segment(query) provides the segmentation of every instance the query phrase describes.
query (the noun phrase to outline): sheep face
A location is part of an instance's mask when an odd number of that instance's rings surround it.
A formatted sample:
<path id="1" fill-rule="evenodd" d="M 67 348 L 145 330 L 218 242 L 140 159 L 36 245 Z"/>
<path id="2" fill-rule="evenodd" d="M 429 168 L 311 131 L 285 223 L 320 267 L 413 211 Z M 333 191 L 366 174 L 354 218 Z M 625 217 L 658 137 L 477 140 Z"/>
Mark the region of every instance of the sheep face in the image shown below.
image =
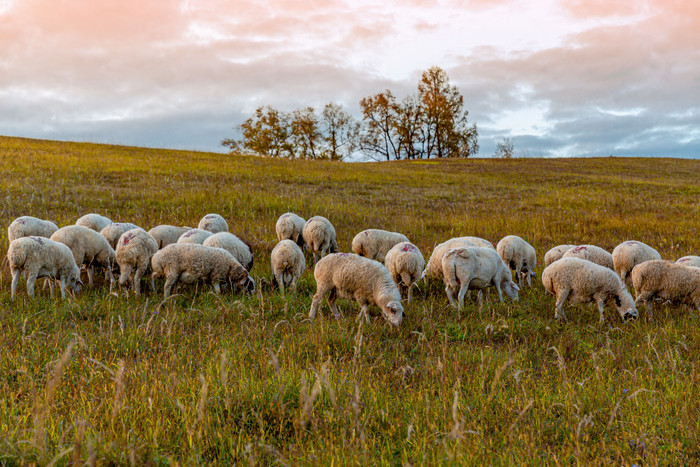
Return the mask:
<path id="1" fill-rule="evenodd" d="M 634 308 L 631 308 L 627 310 L 623 316 L 623 321 L 629 321 L 627 320 L 636 321 L 638 317 L 638 310 Z"/>
<path id="2" fill-rule="evenodd" d="M 250 293 L 250 294 L 254 293 L 255 289 L 255 283 L 252 277 L 251 277 L 247 275 L 246 276 L 240 279 L 237 283 L 238 286 L 246 290 L 246 292 Z"/>
<path id="3" fill-rule="evenodd" d="M 82 281 L 80 279 L 73 277 L 72 276 L 68 283 L 68 286 L 77 293 L 80 293 L 81 290 L 83 285 Z"/>
<path id="4" fill-rule="evenodd" d="M 403 307 L 399 301 L 391 301 L 384 307 L 383 311 L 386 318 L 390 323 L 396 326 L 399 326 L 402 320 L 404 311 Z"/>
<path id="5" fill-rule="evenodd" d="M 518 285 L 511 280 L 506 280 L 501 283 L 501 287 L 508 297 L 514 301 L 518 301 L 519 297 L 518 291 L 520 290 Z"/>

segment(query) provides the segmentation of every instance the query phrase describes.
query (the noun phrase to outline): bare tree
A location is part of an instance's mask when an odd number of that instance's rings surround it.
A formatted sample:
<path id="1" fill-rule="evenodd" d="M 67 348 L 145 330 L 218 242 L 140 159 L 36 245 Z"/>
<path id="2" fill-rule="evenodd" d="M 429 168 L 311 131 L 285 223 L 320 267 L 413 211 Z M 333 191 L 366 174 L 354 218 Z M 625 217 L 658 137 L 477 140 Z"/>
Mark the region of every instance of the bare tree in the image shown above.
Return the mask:
<path id="1" fill-rule="evenodd" d="M 325 146 L 324 155 L 331 160 L 343 160 L 352 154 L 356 149 L 359 130 L 359 125 L 357 121 L 338 104 L 328 103 L 324 108 L 322 114 L 321 124 Z"/>
<path id="2" fill-rule="evenodd" d="M 503 140 L 497 143 L 497 147 L 494 156 L 496 157 L 508 159 L 512 158 L 514 153 L 514 146 L 509 137 L 504 137 Z"/>
<path id="3" fill-rule="evenodd" d="M 396 123 L 396 101 L 391 91 L 387 91 L 363 99 L 359 102 L 362 108 L 364 125 L 359 142 L 360 148 L 367 156 L 376 160 L 386 160 L 399 159 L 400 157 L 395 129 Z"/>

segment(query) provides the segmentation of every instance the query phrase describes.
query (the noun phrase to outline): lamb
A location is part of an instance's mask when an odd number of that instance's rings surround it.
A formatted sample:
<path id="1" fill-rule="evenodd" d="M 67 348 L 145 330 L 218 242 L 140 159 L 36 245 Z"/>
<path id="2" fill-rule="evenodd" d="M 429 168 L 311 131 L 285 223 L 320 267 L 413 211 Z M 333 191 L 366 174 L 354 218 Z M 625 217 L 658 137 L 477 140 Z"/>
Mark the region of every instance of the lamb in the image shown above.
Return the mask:
<path id="1" fill-rule="evenodd" d="M 185 283 L 195 283 L 199 281 L 211 284 L 216 294 L 221 294 L 221 285 L 241 286 L 250 291 L 254 290 L 255 286 L 254 282 L 245 269 L 232 255 L 225 250 L 196 244 L 188 244 L 176 243 L 167 246 L 154 254 L 151 260 L 152 274 L 152 280 L 159 277 L 165 277 L 164 296 L 169 297 L 173 287 L 178 281 Z"/>
<path id="2" fill-rule="evenodd" d="M 46 277 L 57 279 L 60 283 L 61 296 L 65 298 L 65 290 L 66 284 L 77 293 L 81 291 L 80 271 L 68 246 L 40 236 L 30 236 L 13 240 L 10 244 L 7 255 L 11 273 L 13 278 L 11 292 L 11 297 L 14 301 L 19 280 L 20 273 L 26 278 L 28 295 L 32 298 L 34 297 L 34 285 L 37 278 Z"/>
<path id="3" fill-rule="evenodd" d="M 648 315 L 649 321 L 653 320 L 652 302 L 654 298 L 658 298 L 695 307 L 700 313 L 700 269 L 664 260 L 651 260 L 638 265 L 633 269 L 631 274 L 637 305 L 645 304 Z"/>
<path id="4" fill-rule="evenodd" d="M 556 261 L 546 267 L 542 274 L 542 281 L 546 291 L 556 296 L 555 313 L 555 318 L 560 321 L 565 318 L 563 307 L 564 302 L 568 299 L 574 303 L 592 303 L 596 301 L 600 315 L 600 324 L 604 323 L 604 308 L 606 304 L 615 308 L 624 321 L 637 319 L 638 313 L 634 300 L 618 275 L 611 269 L 581 258 L 567 257 Z"/>
<path id="5" fill-rule="evenodd" d="M 562 258 L 573 257 L 584 259 L 608 268 L 614 271 L 614 263 L 612 254 L 597 246 L 593 245 L 581 245 L 570 249 L 563 254 Z"/>
<path id="6" fill-rule="evenodd" d="M 409 242 L 402 242 L 397 244 L 388 251 L 385 257 L 384 262 L 398 288 L 403 296 L 406 290 L 408 304 L 411 301 L 413 288 L 423 275 L 426 265 L 424 258 L 419 249 L 414 245 Z"/>
<path id="7" fill-rule="evenodd" d="M 295 293 L 298 280 L 303 273 L 306 265 L 304 255 L 301 248 L 291 239 L 284 239 L 278 243 L 272 251 L 271 256 L 271 266 L 273 275 L 278 285 L 281 295 L 284 296 L 285 292 L 285 286 L 289 286 Z"/>
<path id="8" fill-rule="evenodd" d="M 380 308 L 385 319 L 392 325 L 399 326 L 403 317 L 403 307 L 401 303 L 401 295 L 388 270 L 384 265 L 374 260 L 348 253 L 336 253 L 327 256 L 319 260 L 315 267 L 314 274 L 317 285 L 317 289 L 313 299 L 309 315 L 312 320 L 315 316 L 321 300 L 329 293 L 328 302 L 335 318 L 340 318 L 336 303 L 337 297 L 355 299 L 361 307 L 360 317 L 364 316 L 369 321 L 368 309 L 370 305 L 375 304 Z"/>
<path id="9" fill-rule="evenodd" d="M 368 229 L 357 234 L 352 241 L 352 249 L 353 253 L 372 259 L 383 262 L 388 251 L 396 244 L 410 241 L 404 234 L 376 229 Z"/>
<path id="10" fill-rule="evenodd" d="M 196 229 L 192 229 L 182 234 L 178 239 L 176 243 L 184 243 L 203 244 L 204 240 L 213 235 L 213 233 L 209 231 L 197 228 Z"/>
<path id="11" fill-rule="evenodd" d="M 80 225 L 94 230 L 99 233 L 99 232 L 113 222 L 108 218 L 103 216 L 95 213 L 91 213 L 85 215 L 81 217 L 76 221 L 75 225 Z"/>
<path id="12" fill-rule="evenodd" d="M 102 229 L 99 233 L 105 237 L 112 248 L 116 248 L 117 243 L 122 234 L 130 230 L 140 228 L 134 224 L 130 223 L 111 223 Z"/>
<path id="13" fill-rule="evenodd" d="M 206 246 L 222 248 L 230 253 L 249 271 L 250 271 L 253 265 L 254 259 L 251 245 L 245 241 L 233 234 L 228 232 L 220 232 L 207 237 L 202 244 Z"/>
<path id="14" fill-rule="evenodd" d="M 447 296 L 451 305 L 454 306 L 454 294 L 458 289 L 458 309 L 462 310 L 465 293 L 470 289 L 477 289 L 481 291 L 491 286 L 495 286 L 501 302 L 503 302 L 502 290 L 514 301 L 518 300 L 518 287 L 512 280 L 512 274 L 508 268 L 503 262 L 496 250 L 486 247 L 479 247 L 469 246 L 467 247 L 459 247 L 450 249 L 442 258 L 442 267 Z M 479 293 L 480 310 L 483 305 L 483 293 Z"/>
<path id="15" fill-rule="evenodd" d="M 623 283 L 628 284 L 631 280 L 631 271 L 637 265 L 650 260 L 660 260 L 661 257 L 657 250 L 641 242 L 630 240 L 622 243 L 616 246 L 612 253 L 614 269 L 622 279 Z"/>
<path id="16" fill-rule="evenodd" d="M 150 267 L 152 256 L 159 250 L 157 241 L 148 233 L 141 229 L 133 229 L 124 233 L 120 238 L 117 244 L 116 253 L 116 260 L 120 268 L 119 285 L 124 286 L 130 280 L 132 280 L 135 293 L 138 297 L 140 293 L 140 283 L 142 277 Z M 155 287 L 152 279 L 151 284 L 152 291 L 155 292 Z"/>
<path id="17" fill-rule="evenodd" d="M 559 245 L 554 247 L 547 251 L 544 257 L 544 263 L 545 267 L 562 258 L 563 255 L 569 250 L 576 247 L 576 245 L 568 244 Z"/>
<path id="18" fill-rule="evenodd" d="M 681 258 L 679 258 L 676 262 L 676 263 L 681 264 L 685 266 L 697 267 L 700 268 L 700 256 L 685 256 Z"/>
<path id="19" fill-rule="evenodd" d="M 335 253 L 339 252 L 336 240 L 336 232 L 329 220 L 322 216 L 314 216 L 307 221 L 302 232 L 303 240 L 313 253 L 315 263 L 322 258 L 328 253 Z"/>
<path id="20" fill-rule="evenodd" d="M 197 228 L 208 231 L 212 233 L 227 232 L 229 231 L 229 227 L 227 222 L 221 215 L 217 214 L 206 214 L 200 221 Z"/>
<path id="21" fill-rule="evenodd" d="M 443 281 L 442 257 L 452 248 L 478 246 L 471 241 L 466 239 L 466 237 L 456 237 L 440 244 L 435 247 L 430 257 L 423 276 L 433 277 Z"/>
<path id="22" fill-rule="evenodd" d="M 173 243 L 177 243 L 178 239 L 185 233 L 193 229 L 190 227 L 182 227 L 171 225 L 158 225 L 147 232 L 155 239 L 159 249 Z"/>
<path id="23" fill-rule="evenodd" d="M 497 251 L 503 262 L 509 266 L 511 270 L 515 270 L 518 278 L 520 288 L 523 288 L 523 283 L 526 277 L 528 286 L 531 286 L 531 279 L 536 276 L 535 270 L 537 263 L 536 250 L 527 242 L 520 237 L 513 235 L 509 235 L 500 240 L 497 246 Z"/>
<path id="24" fill-rule="evenodd" d="M 279 241 L 289 239 L 295 242 L 302 249 L 306 247 L 302 233 L 306 222 L 303 218 L 293 213 L 289 212 L 281 215 L 278 219 L 275 226 L 277 236 Z"/>
<path id="25" fill-rule="evenodd" d="M 24 237 L 33 236 L 49 238 L 58 228 L 55 223 L 29 216 L 23 216 L 14 220 L 8 227 L 8 238 L 9 242 Z"/>
<path id="26" fill-rule="evenodd" d="M 51 240 L 65 244 L 71 249 L 76 263 L 79 266 L 85 265 L 88 273 L 89 285 L 94 287 L 93 275 L 95 266 L 104 268 L 110 281 L 110 287 L 114 280 L 112 270 L 113 266 L 116 262 L 116 257 L 114 249 L 110 246 L 106 238 L 99 233 L 86 227 L 78 225 L 69 225 L 58 230 L 51 236 Z"/>

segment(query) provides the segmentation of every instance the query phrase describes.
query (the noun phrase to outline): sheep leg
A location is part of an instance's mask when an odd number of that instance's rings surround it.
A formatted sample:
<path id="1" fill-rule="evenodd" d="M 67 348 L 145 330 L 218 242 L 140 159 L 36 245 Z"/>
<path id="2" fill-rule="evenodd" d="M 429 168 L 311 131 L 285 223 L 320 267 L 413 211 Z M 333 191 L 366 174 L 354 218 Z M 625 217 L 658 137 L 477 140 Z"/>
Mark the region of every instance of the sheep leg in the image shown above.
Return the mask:
<path id="1" fill-rule="evenodd" d="M 120 287 L 124 286 L 132 275 L 133 269 L 131 265 L 124 265 L 123 270 L 119 278 L 119 285 Z"/>
<path id="2" fill-rule="evenodd" d="M 568 297 L 570 290 L 566 290 L 559 293 L 557 293 L 557 298 L 555 306 L 555 318 L 559 321 L 565 318 L 563 307 L 564 303 Z"/>
<path id="3" fill-rule="evenodd" d="M 317 312 L 320 302 L 325 296 L 329 291 L 331 289 L 319 285 L 315 294 L 313 298 L 312 303 L 309 314 L 309 318 L 312 319 L 316 316 Z"/>
<path id="4" fill-rule="evenodd" d="M 362 318 L 364 316 L 366 322 L 368 323 L 370 322 L 369 313 L 369 306 L 366 302 L 361 304 L 361 310 L 359 315 L 358 316 L 358 320 Z"/>
<path id="5" fill-rule="evenodd" d="M 652 303 L 654 292 L 645 292 L 638 294 L 634 304 L 639 308 L 640 304 L 645 304 L 648 316 L 648 320 L 651 322 L 653 319 Z"/>
<path id="6" fill-rule="evenodd" d="M 517 266 L 519 267 L 516 270 L 516 276 L 517 276 L 519 281 L 519 285 L 522 290 L 523 286 L 523 279 L 524 279 L 521 266 Z"/>
<path id="7" fill-rule="evenodd" d="M 341 316 L 337 306 L 337 302 L 338 294 L 337 289 L 333 288 L 330 292 L 328 299 L 328 302 L 332 312 L 336 320 L 340 319 Z"/>
<path id="8" fill-rule="evenodd" d="M 283 277 L 283 273 L 278 272 L 274 274 L 275 280 L 277 281 L 280 293 L 283 298 L 285 294 L 285 293 Z"/>
<path id="9" fill-rule="evenodd" d="M 220 284 L 218 281 L 214 281 L 212 285 L 214 290 L 216 294 L 220 295 L 221 293 L 221 289 Z"/>
<path id="10" fill-rule="evenodd" d="M 455 306 L 455 303 L 453 294 L 452 287 L 448 284 L 445 289 L 449 302 L 451 306 Z"/>
<path id="11" fill-rule="evenodd" d="M 484 296 L 485 295 L 483 290 L 479 290 L 477 295 L 478 299 L 479 307 L 479 312 L 481 313 L 483 308 Z"/>
<path id="12" fill-rule="evenodd" d="M 93 266 L 89 266 L 87 269 L 88 279 L 90 287 L 93 287 L 94 285 L 93 278 L 94 270 Z"/>
<path id="13" fill-rule="evenodd" d="M 527 273 L 527 279 L 528 287 L 531 287 L 531 280 L 532 276 L 529 270 Z"/>
<path id="14" fill-rule="evenodd" d="M 152 273 L 150 277 L 151 289 L 154 294 L 156 292 L 155 283 L 155 279 L 153 274 Z"/>
<path id="15" fill-rule="evenodd" d="M 499 281 L 494 281 L 494 284 L 499 296 L 500 302 L 503 303 L 504 301 L 502 292 L 501 285 Z"/>
<path id="16" fill-rule="evenodd" d="M 17 288 L 19 281 L 21 270 L 19 269 L 15 269 L 11 271 L 13 278 L 12 282 L 11 295 L 11 299 L 14 300 L 15 298 Z"/>
<path id="17" fill-rule="evenodd" d="M 133 278 L 135 294 L 138 295 L 136 296 L 140 295 L 140 284 L 142 276 L 144 275 L 146 271 L 145 267 L 142 268 L 137 268 L 134 274 L 134 280 Z"/>
<path id="18" fill-rule="evenodd" d="M 166 280 L 164 288 L 164 296 L 165 298 L 169 297 L 174 284 L 176 283 L 178 279 L 178 275 L 176 274 L 172 274 L 167 277 Z"/>
<path id="19" fill-rule="evenodd" d="M 296 294 L 297 290 L 297 279 L 293 279 L 290 285 L 290 287 L 292 291 L 293 294 Z"/>
<path id="20" fill-rule="evenodd" d="M 66 297 L 66 282 L 64 277 L 61 277 L 59 284 L 61 292 L 62 298 L 65 299 Z"/>
<path id="21" fill-rule="evenodd" d="M 27 277 L 27 287 L 28 295 L 32 298 L 34 298 L 34 290 L 35 282 L 37 278 L 38 273 L 32 272 L 34 273 L 29 273 Z"/>
<path id="22" fill-rule="evenodd" d="M 600 298 L 599 298 L 595 301 L 597 301 L 597 306 L 599 311 L 600 317 L 600 324 L 604 324 L 605 320 L 604 319 L 604 301 Z"/>
<path id="23" fill-rule="evenodd" d="M 413 283 L 408 287 L 407 294 L 407 303 L 410 303 L 412 299 L 412 291 L 415 285 L 415 283 Z"/>
<path id="24" fill-rule="evenodd" d="M 464 298 L 468 289 L 468 282 L 465 283 L 467 284 L 463 284 L 460 289 L 458 295 L 458 310 L 462 310 L 464 302 Z"/>

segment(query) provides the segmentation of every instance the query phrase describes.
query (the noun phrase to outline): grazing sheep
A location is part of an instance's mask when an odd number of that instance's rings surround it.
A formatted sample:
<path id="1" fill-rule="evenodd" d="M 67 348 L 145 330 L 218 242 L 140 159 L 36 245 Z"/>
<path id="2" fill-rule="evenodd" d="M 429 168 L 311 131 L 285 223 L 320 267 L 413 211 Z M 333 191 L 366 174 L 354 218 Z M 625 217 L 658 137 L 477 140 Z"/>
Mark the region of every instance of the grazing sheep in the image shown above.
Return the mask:
<path id="1" fill-rule="evenodd" d="M 685 266 L 697 267 L 700 268 L 700 256 L 685 256 L 681 258 L 679 258 L 676 262 L 676 263 L 681 264 Z"/>
<path id="2" fill-rule="evenodd" d="M 576 247 L 576 245 L 568 244 L 559 245 L 554 247 L 547 251 L 544 257 L 544 263 L 545 267 L 562 258 L 565 253 L 572 248 Z"/>
<path id="3" fill-rule="evenodd" d="M 159 277 L 165 277 L 164 295 L 167 299 L 173 287 L 179 281 L 185 283 L 195 283 L 200 281 L 211 284 L 217 294 L 221 293 L 221 285 L 242 286 L 250 291 L 254 290 L 255 285 L 245 269 L 229 252 L 220 248 L 207 247 L 199 244 L 187 244 L 178 243 L 169 245 L 155 253 L 151 259 L 152 273 L 152 280 Z"/>
<path id="4" fill-rule="evenodd" d="M 60 283 L 61 296 L 65 299 L 65 289 L 66 285 L 79 294 L 82 284 L 80 280 L 80 270 L 76 264 L 70 248 L 62 243 L 38 236 L 21 237 L 11 242 L 7 254 L 9 264 L 12 277 L 11 297 L 14 301 L 19 280 L 20 273 L 26 278 L 28 295 L 32 298 L 34 297 L 34 285 L 37 278 L 42 277 L 57 279 Z"/>
<path id="5" fill-rule="evenodd" d="M 80 225 L 91 229 L 99 233 L 99 232 L 113 222 L 108 218 L 103 216 L 95 213 L 91 213 L 85 215 L 81 217 L 76 221 L 75 225 Z"/>
<path id="6" fill-rule="evenodd" d="M 11 242 L 19 238 L 33 236 L 49 238 L 58 228 L 55 223 L 28 216 L 23 216 L 14 220 L 8 227 L 8 240 Z"/>
<path id="7" fill-rule="evenodd" d="M 562 258 L 573 257 L 587 260 L 599 265 L 606 267 L 614 271 L 614 262 L 611 254 L 605 250 L 595 245 L 581 245 L 570 249 L 563 254 Z"/>
<path id="8" fill-rule="evenodd" d="M 637 305 L 645 304 L 649 319 L 653 320 L 652 302 L 655 297 L 677 303 L 685 304 L 694 307 L 700 312 L 700 269 L 664 260 L 651 260 L 638 265 L 633 269 L 631 274 Z"/>
<path id="9" fill-rule="evenodd" d="M 542 272 L 542 281 L 546 291 L 556 296 L 555 315 L 556 320 L 565 319 L 563 304 L 568 299 L 574 303 L 589 303 L 596 302 L 600 315 L 600 323 L 604 323 L 604 308 L 606 304 L 615 308 L 623 320 L 636 319 L 638 314 L 634 301 L 619 276 L 611 269 L 581 258 L 571 257 L 566 257 L 552 263 Z"/>
<path id="10" fill-rule="evenodd" d="M 352 250 L 355 254 L 379 261 L 383 262 L 386 254 L 394 245 L 404 242 L 409 242 L 408 238 L 404 235 L 400 233 L 376 229 L 368 229 L 357 234 L 352 241 Z"/>
<path id="11" fill-rule="evenodd" d="M 496 251 L 487 247 L 460 247 L 451 249 L 442 257 L 442 267 L 447 296 L 451 305 L 454 306 L 454 293 L 458 290 L 458 309 L 462 309 L 465 293 L 470 289 L 476 289 L 482 291 L 488 287 L 495 286 L 501 302 L 503 302 L 503 290 L 514 301 L 518 300 L 518 287 L 512 280 L 512 274 Z M 479 293 L 480 310 L 483 305 L 483 293 Z"/>
<path id="12" fill-rule="evenodd" d="M 660 260 L 661 257 L 657 250 L 641 242 L 630 240 L 617 245 L 613 250 L 612 255 L 615 271 L 621 278 L 624 284 L 631 282 L 631 278 L 630 273 L 635 266 L 649 260 Z"/>
<path id="13" fill-rule="evenodd" d="M 459 237 L 461 238 L 468 241 L 472 242 L 475 246 L 479 247 L 490 248 L 494 250 L 496 250 L 496 249 L 493 244 L 489 241 L 479 237 L 470 236 L 466 236 L 464 237 Z"/>
<path id="14" fill-rule="evenodd" d="M 130 223 L 111 223 L 102 229 L 99 233 L 106 238 L 108 242 L 113 249 L 115 248 L 118 241 L 122 234 L 130 230 L 140 228 L 134 224 Z"/>
<path id="15" fill-rule="evenodd" d="M 78 266 L 85 266 L 88 273 L 89 285 L 94 287 L 93 275 L 95 266 L 104 268 L 110 281 L 110 288 L 114 280 L 112 269 L 116 262 L 116 257 L 115 252 L 104 236 L 89 228 L 78 225 L 69 225 L 58 230 L 51 236 L 51 240 L 63 243 L 69 247 L 73 254 L 75 261 Z"/>
<path id="16" fill-rule="evenodd" d="M 379 262 L 350 253 L 338 253 L 329 255 L 319 260 L 315 267 L 314 274 L 317 285 L 317 289 L 313 299 L 309 315 L 312 320 L 315 316 L 321 300 L 329 293 L 328 302 L 336 319 L 341 318 L 335 303 L 338 297 L 355 299 L 361 307 L 360 317 L 364 316 L 369 321 L 368 309 L 371 304 L 377 305 L 388 322 L 396 326 L 401 323 L 403 316 L 403 308 L 401 304 L 401 295 L 387 268 Z"/>
<path id="17" fill-rule="evenodd" d="M 206 239 L 214 234 L 209 231 L 197 228 L 195 229 L 191 229 L 181 235 L 178 239 L 176 243 L 183 243 L 202 244 Z"/>
<path id="18" fill-rule="evenodd" d="M 528 286 L 531 286 L 531 279 L 536 276 L 535 270 L 537 263 L 536 250 L 527 242 L 520 237 L 511 235 L 502 238 L 497 245 L 497 251 L 503 262 L 516 272 L 516 276 L 519 280 L 519 285 L 521 289 L 526 278 Z"/>
<path id="19" fill-rule="evenodd" d="M 402 242 L 397 244 L 388 251 L 385 256 L 384 263 L 397 286 L 403 296 L 406 290 L 408 303 L 412 298 L 412 290 L 416 283 L 422 276 L 425 270 L 426 264 L 423 256 L 418 248 L 409 242 Z"/>
<path id="20" fill-rule="evenodd" d="M 314 263 L 329 253 L 335 253 L 339 252 L 336 240 L 336 233 L 335 229 L 328 219 L 322 216 L 314 216 L 307 221 L 302 232 L 303 240 L 313 253 Z"/>
<path id="21" fill-rule="evenodd" d="M 200 221 L 197 228 L 208 231 L 212 233 L 227 232 L 229 231 L 229 227 L 227 222 L 221 215 L 217 214 L 206 214 Z"/>
<path id="22" fill-rule="evenodd" d="M 251 270 L 254 260 L 252 248 L 250 244 L 233 234 L 228 232 L 219 232 L 206 238 L 202 244 L 206 246 L 213 247 L 222 248 L 230 253 L 249 271 Z"/>
<path id="23" fill-rule="evenodd" d="M 306 222 L 303 218 L 293 213 L 289 212 L 281 215 L 278 219 L 275 226 L 277 236 L 279 241 L 289 239 L 295 242 L 302 250 L 305 246 L 305 244 L 302 233 Z"/>
<path id="24" fill-rule="evenodd" d="M 173 243 L 177 243 L 179 238 L 185 233 L 193 229 L 190 227 L 182 227 L 170 225 L 158 225 L 147 232 L 156 240 L 159 249 Z"/>
<path id="25" fill-rule="evenodd" d="M 468 237 L 456 237 L 440 244 L 435 247 L 429 259 L 424 275 L 436 278 L 443 281 L 442 258 L 451 248 L 466 247 L 478 246 L 471 241 L 466 239 Z"/>
<path id="26" fill-rule="evenodd" d="M 120 238 L 117 244 L 116 253 L 116 259 L 120 270 L 119 285 L 123 286 L 131 279 L 136 296 L 140 294 L 140 285 L 141 279 L 150 267 L 152 257 L 159 249 L 156 240 L 148 233 L 141 229 L 133 229 L 124 233 Z M 155 288 L 153 280 L 151 280 L 151 288 L 155 293 Z"/>
<path id="27" fill-rule="evenodd" d="M 294 292 L 296 292 L 297 283 L 305 268 L 305 260 L 304 255 L 300 247 L 292 239 L 284 239 L 275 246 L 271 253 L 271 266 L 273 275 L 278 285 L 281 295 L 285 296 L 285 286 L 291 287 Z"/>

